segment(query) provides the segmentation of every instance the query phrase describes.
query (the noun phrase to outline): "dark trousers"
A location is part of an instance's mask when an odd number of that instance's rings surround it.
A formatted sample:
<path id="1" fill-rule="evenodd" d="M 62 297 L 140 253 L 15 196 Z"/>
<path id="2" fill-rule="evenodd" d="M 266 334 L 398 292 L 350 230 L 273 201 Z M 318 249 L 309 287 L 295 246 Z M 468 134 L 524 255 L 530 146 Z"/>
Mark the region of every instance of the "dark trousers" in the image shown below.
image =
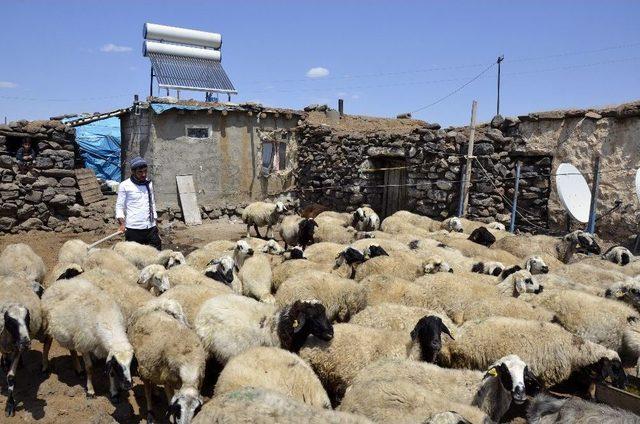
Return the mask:
<path id="1" fill-rule="evenodd" d="M 161 251 L 161 241 L 158 230 L 156 226 L 146 229 L 134 229 L 126 228 L 125 235 L 125 241 L 131 241 L 136 242 L 140 244 L 152 246 Z"/>

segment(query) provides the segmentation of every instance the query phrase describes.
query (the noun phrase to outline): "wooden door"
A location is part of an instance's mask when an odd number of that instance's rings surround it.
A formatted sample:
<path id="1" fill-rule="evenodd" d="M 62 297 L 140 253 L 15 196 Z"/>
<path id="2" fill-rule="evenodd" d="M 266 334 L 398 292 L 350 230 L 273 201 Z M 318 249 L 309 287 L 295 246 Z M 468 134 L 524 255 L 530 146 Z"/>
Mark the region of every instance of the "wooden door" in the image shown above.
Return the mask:
<path id="1" fill-rule="evenodd" d="M 396 212 L 396 211 L 406 209 L 406 201 L 407 197 L 406 182 L 407 178 L 406 169 L 391 169 L 385 171 L 384 177 L 383 204 L 382 218 L 389 216 Z"/>

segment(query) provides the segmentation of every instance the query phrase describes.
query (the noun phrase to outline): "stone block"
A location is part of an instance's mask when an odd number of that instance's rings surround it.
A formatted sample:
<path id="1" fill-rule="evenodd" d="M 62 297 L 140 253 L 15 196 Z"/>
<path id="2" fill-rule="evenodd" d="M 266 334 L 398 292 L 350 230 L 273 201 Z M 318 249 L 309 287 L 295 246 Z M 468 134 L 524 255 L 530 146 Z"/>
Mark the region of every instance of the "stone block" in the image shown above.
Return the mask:
<path id="1" fill-rule="evenodd" d="M 21 230 L 29 231 L 34 230 L 40 229 L 43 225 L 43 221 L 38 218 L 30 218 L 25 221 L 21 223 L 18 227 Z"/>
<path id="2" fill-rule="evenodd" d="M 8 231 L 12 229 L 16 223 L 18 221 L 14 218 L 8 217 L 0 217 L 0 231 Z"/>
<path id="3" fill-rule="evenodd" d="M 60 185 L 64 187 L 75 187 L 76 183 L 76 182 L 75 178 L 69 177 L 63 177 L 60 181 Z"/>
<path id="4" fill-rule="evenodd" d="M 31 203 L 38 203 L 42 200 L 43 194 L 43 192 L 37 190 L 33 190 L 27 194 L 24 199 L 28 202 Z"/>

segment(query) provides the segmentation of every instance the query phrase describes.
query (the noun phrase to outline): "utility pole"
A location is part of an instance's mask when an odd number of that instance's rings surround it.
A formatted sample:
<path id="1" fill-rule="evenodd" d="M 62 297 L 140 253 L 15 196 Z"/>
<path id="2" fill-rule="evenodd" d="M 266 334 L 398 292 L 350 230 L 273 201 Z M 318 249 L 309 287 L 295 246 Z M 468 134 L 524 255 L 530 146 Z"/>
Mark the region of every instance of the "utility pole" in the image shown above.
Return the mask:
<path id="1" fill-rule="evenodd" d="M 498 71 L 497 86 L 497 108 L 496 115 L 500 115 L 500 95 L 501 75 L 501 63 L 504 59 L 504 55 L 502 55 L 497 58 Z"/>
<path id="2" fill-rule="evenodd" d="M 468 203 L 468 199 L 472 169 L 472 163 L 474 158 L 473 153 L 476 119 L 477 101 L 474 100 L 472 104 L 471 124 L 467 155 L 466 168 L 463 190 L 461 194 L 463 200 L 462 205 L 460 216 L 462 217 L 466 216 Z"/>

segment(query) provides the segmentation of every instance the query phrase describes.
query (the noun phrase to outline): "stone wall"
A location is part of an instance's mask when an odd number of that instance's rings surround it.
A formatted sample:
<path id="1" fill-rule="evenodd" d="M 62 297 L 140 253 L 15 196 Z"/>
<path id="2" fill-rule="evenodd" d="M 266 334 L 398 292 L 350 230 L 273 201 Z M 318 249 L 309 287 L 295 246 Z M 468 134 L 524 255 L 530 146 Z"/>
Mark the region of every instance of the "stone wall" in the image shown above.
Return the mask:
<path id="1" fill-rule="evenodd" d="M 67 232 L 92 230 L 100 227 L 110 220 L 104 215 L 106 201 L 85 207 L 77 203 L 78 192 L 74 169 L 82 166 L 82 159 L 78 153 L 75 141 L 75 130 L 56 120 L 32 121 L 21 120 L 0 126 L 0 197 L 2 201 L 0 208 L 0 233 L 36 230 L 51 230 Z M 30 170 L 21 171 L 15 158 L 17 150 L 25 138 L 30 138 L 37 155 L 34 165 Z"/>
<path id="2" fill-rule="evenodd" d="M 461 181 L 464 177 L 465 156 L 468 146 L 469 128 L 442 128 L 437 124 L 425 124 L 409 132 L 370 131 L 362 132 L 335 131 L 330 125 L 313 125 L 307 123 L 299 128 L 299 153 L 297 174 L 297 193 L 303 203 L 320 203 L 336 209 L 350 211 L 365 203 L 386 215 L 385 190 L 401 188 L 404 201 L 401 208 L 439 219 L 455 215 L 459 204 Z M 519 192 L 519 209 L 529 211 L 524 218 L 519 220 L 517 227 L 522 231 L 545 230 L 548 224 L 547 200 L 549 193 L 551 158 L 545 155 L 525 155 L 520 151 L 513 120 L 502 120 L 490 125 L 479 126 L 476 130 L 474 153 L 483 167 L 473 163 L 469 200 L 468 217 L 487 222 L 496 220 L 508 224 L 510 217 L 510 205 L 514 189 L 516 160 L 522 162 L 522 179 Z M 385 173 L 401 169 L 401 181 L 392 181 Z"/>

